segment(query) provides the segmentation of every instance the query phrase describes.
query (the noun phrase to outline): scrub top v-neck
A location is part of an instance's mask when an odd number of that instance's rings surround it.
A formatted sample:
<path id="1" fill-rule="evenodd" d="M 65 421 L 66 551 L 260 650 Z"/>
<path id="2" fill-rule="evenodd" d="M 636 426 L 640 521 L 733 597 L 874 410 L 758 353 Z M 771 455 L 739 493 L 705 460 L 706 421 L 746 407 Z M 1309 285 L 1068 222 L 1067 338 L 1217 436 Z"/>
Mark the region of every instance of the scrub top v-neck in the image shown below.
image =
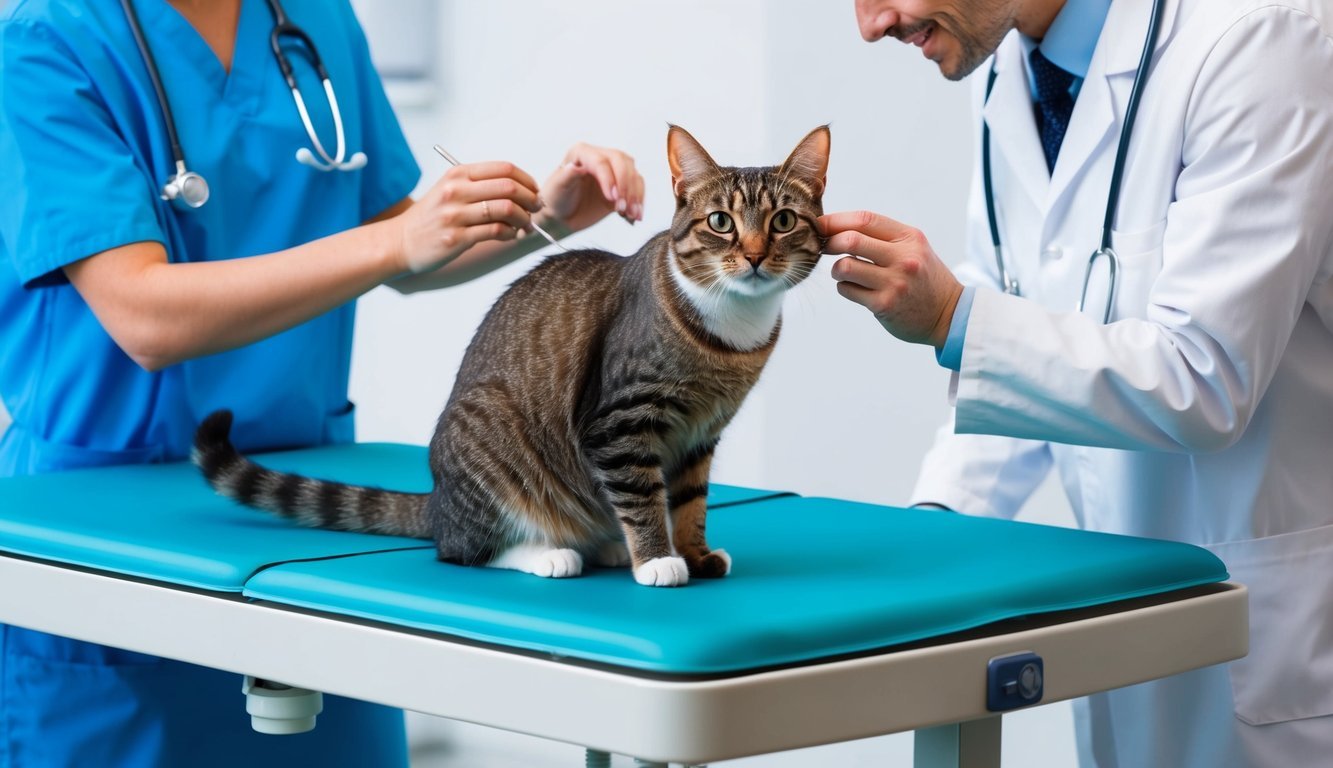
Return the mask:
<path id="1" fill-rule="evenodd" d="M 161 241 L 171 262 L 222 260 L 275 252 L 356 226 L 410 194 L 420 174 L 371 65 L 366 41 L 346 2 L 287 0 L 286 13 L 315 40 L 342 108 L 349 151 L 365 151 L 370 163 L 356 172 L 323 172 L 295 162 L 295 153 L 310 142 L 268 43 L 274 20 L 265 0 L 242 0 L 230 73 L 191 24 L 164 0 L 136 0 L 143 31 L 155 55 L 189 168 L 206 176 L 212 195 L 204 208 L 182 211 L 159 199 L 160 188 L 175 164 L 147 71 L 117 0 L 21 0 L 0 11 L 0 164 L 7 169 L 0 182 L 0 221 L 0 395 L 15 421 L 0 441 L 0 476 L 75 467 L 179 459 L 187 456 L 192 429 L 204 415 L 222 406 L 237 412 L 236 443 L 246 450 L 343 442 L 352 439 L 352 407 L 346 398 L 354 307 L 351 303 L 259 343 L 150 372 L 138 368 L 113 342 L 60 270 L 62 266 L 108 249 L 139 241 Z M 300 47 L 289 50 L 316 132 L 328 142 L 335 133 L 323 91 Z"/>

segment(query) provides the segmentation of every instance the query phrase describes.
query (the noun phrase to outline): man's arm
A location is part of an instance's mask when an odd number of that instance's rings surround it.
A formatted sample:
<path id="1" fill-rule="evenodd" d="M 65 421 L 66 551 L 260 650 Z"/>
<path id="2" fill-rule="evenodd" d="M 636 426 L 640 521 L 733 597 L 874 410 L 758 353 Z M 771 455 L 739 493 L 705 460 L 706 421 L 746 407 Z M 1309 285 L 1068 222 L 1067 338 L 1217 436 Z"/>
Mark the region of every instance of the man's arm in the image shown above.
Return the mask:
<path id="1" fill-rule="evenodd" d="M 1333 43 L 1315 20 L 1278 8 L 1251 11 L 1213 46 L 1191 94 L 1180 171 L 1167 219 L 1162 270 L 1151 286 L 1145 316 L 1102 325 L 1097 318 L 1048 310 L 1031 301 L 979 290 L 970 316 L 957 397 L 959 430 L 1127 449 L 1205 451 L 1222 449 L 1240 438 L 1273 376 L 1317 274 L 1327 277 L 1333 252 L 1333 190 L 1326 178 L 1333 161 L 1333 82 L 1323 74 L 1333 70 Z M 936 340 L 939 312 L 949 302 L 951 285 L 924 239 L 881 240 L 857 225 L 833 228 L 828 250 L 867 256 L 877 262 L 869 266 L 894 273 L 872 285 L 882 322 L 901 338 Z M 854 277 L 868 268 L 853 264 L 847 275 Z"/>

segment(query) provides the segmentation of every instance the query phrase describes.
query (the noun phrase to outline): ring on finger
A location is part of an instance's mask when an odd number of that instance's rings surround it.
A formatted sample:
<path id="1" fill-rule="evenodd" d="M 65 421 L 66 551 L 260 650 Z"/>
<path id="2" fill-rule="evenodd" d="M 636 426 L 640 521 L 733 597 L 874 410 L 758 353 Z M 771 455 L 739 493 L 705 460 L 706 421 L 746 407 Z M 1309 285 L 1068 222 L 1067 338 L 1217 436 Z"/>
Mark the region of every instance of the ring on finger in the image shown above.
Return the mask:
<path id="1" fill-rule="evenodd" d="M 490 216 L 489 205 L 487 200 L 483 200 L 481 203 L 483 211 L 483 221 L 490 221 Z"/>

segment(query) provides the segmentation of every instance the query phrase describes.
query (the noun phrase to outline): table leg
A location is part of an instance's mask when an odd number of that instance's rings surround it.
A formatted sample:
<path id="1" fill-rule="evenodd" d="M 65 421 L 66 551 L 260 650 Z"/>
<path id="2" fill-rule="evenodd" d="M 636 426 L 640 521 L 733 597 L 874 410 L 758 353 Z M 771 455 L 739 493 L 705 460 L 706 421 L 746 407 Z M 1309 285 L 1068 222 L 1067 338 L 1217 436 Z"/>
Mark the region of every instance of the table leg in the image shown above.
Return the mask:
<path id="1" fill-rule="evenodd" d="M 914 768 L 1000 768 L 1001 744 L 1001 716 L 997 715 L 977 720 L 917 730 L 915 734 L 914 751 Z"/>

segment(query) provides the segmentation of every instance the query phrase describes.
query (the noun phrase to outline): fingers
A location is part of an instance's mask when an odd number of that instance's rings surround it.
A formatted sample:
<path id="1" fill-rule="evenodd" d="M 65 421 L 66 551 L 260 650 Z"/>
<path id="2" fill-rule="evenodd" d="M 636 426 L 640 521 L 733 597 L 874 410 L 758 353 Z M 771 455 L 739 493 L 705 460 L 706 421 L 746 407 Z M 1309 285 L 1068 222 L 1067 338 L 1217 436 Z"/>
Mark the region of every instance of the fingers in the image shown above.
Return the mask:
<path id="1" fill-rule="evenodd" d="M 531 214 L 511 200 L 501 199 L 488 199 L 466 205 L 459 223 L 464 226 L 472 226 L 495 223 L 502 224 L 514 229 L 524 230 L 530 225 Z"/>
<path id="2" fill-rule="evenodd" d="M 632 221 L 641 218 L 642 206 L 642 179 L 636 168 L 632 158 L 621 152 L 609 151 L 608 159 L 615 176 L 616 191 L 621 195 L 615 203 L 617 212 L 623 217 Z"/>
<path id="3" fill-rule="evenodd" d="M 897 225 L 898 240 L 886 241 L 853 229 L 842 230 L 828 239 L 826 252 L 852 254 L 837 260 L 830 269 L 840 295 L 868 309 L 891 334 L 905 341 L 943 346 L 953 319 L 951 315 L 963 287 L 932 251 L 919 231 Z M 862 217 L 861 222 L 881 236 L 889 237 L 888 229 L 897 223 L 883 217 L 873 220 Z"/>
<path id="4" fill-rule="evenodd" d="M 519 236 L 519 231 L 511 225 L 501 222 L 491 222 L 467 227 L 461 230 L 460 235 L 462 250 L 486 241 L 507 241 L 512 240 Z"/>
<path id="5" fill-rule="evenodd" d="M 820 233 L 830 237 L 845 232 L 859 232 L 874 239 L 891 242 L 912 238 L 921 235 L 918 230 L 886 216 L 868 211 L 848 211 L 825 214 L 817 219 Z"/>
<path id="6" fill-rule="evenodd" d="M 868 289 L 851 282 L 840 282 L 836 284 L 836 291 L 843 297 L 855 303 L 868 308 L 874 300 L 874 292 Z"/>
<path id="7" fill-rule="evenodd" d="M 834 263 L 830 273 L 832 277 L 840 283 L 846 283 L 861 289 L 872 291 L 883 288 L 889 280 L 889 276 L 885 268 L 872 263 L 849 257 L 845 257 Z"/>
<path id="8" fill-rule="evenodd" d="M 897 265 L 915 271 L 926 259 L 926 254 L 930 252 L 930 246 L 923 233 L 918 230 L 877 214 L 862 211 L 834 214 L 822 217 L 818 221 L 821 231 L 827 236 L 822 252 L 830 255 L 845 254 L 856 256 L 882 266 Z"/>
<path id="9" fill-rule="evenodd" d="M 451 202 L 464 205 L 485 200 L 508 200 L 533 213 L 540 210 L 541 206 L 535 186 L 530 187 L 513 176 L 486 177 L 479 179 L 473 179 L 466 175 L 467 171 L 460 170 L 456 175 L 447 174 L 438 187 L 442 202 Z"/>
<path id="10" fill-rule="evenodd" d="M 571 148 L 565 159 L 566 166 L 575 172 L 590 175 L 595 179 L 604 197 L 614 210 L 626 219 L 633 221 L 642 219 L 644 184 L 631 156 L 619 151 L 580 143 Z"/>
<path id="11" fill-rule="evenodd" d="M 645 184 L 642 176 L 636 172 L 634 176 L 633 182 L 630 187 L 630 200 L 635 201 L 631 203 L 630 210 L 630 218 L 634 221 L 641 221 L 643 217 L 643 203 L 645 191 Z"/>
<path id="12" fill-rule="evenodd" d="M 587 157 L 576 158 L 570 162 L 571 169 L 576 173 L 582 173 L 590 175 L 597 181 L 604 198 L 615 207 L 620 195 L 614 172 L 609 161 L 603 156 L 590 153 Z"/>
<path id="13" fill-rule="evenodd" d="M 846 257 L 836 261 L 831 270 L 832 277 L 838 281 L 836 287 L 840 295 L 868 309 L 878 318 L 899 311 L 899 305 L 910 286 L 902 275 L 891 269 L 851 257 Z"/>
<path id="14" fill-rule="evenodd" d="M 513 240 L 530 229 L 532 214 L 542 209 L 535 182 L 527 173 L 508 162 L 484 162 L 456 166 L 448 170 L 424 196 L 396 218 L 404 262 L 409 270 L 417 273 L 436 269 L 450 262 L 467 249 L 481 242 Z"/>
<path id="15" fill-rule="evenodd" d="M 502 161 L 491 161 L 487 162 L 470 163 L 456 166 L 446 173 L 445 176 L 461 177 L 473 181 L 508 178 L 513 180 L 530 190 L 535 194 L 538 188 L 536 181 L 527 173 L 510 162 Z"/>

